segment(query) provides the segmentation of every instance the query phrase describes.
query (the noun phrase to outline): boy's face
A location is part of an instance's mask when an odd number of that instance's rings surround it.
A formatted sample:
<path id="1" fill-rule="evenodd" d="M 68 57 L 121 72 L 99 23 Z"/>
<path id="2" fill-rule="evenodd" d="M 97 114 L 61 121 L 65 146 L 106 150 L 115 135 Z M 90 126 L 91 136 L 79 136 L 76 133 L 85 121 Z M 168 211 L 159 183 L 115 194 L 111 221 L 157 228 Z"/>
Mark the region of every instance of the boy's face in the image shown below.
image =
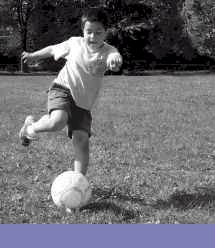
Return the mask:
<path id="1" fill-rule="evenodd" d="M 84 25 L 83 32 L 84 38 L 87 43 L 88 46 L 93 50 L 95 50 L 99 48 L 103 45 L 104 40 L 106 36 L 106 31 L 102 24 L 98 22 L 92 22 L 86 21 Z"/>

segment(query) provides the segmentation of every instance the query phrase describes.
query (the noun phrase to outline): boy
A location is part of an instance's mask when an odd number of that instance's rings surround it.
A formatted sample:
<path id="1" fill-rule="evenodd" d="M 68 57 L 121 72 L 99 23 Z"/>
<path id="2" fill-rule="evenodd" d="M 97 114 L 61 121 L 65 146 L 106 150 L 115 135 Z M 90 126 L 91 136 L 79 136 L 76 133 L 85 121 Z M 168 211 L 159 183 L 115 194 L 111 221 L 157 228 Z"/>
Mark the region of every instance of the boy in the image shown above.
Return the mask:
<path id="1" fill-rule="evenodd" d="M 23 126 L 20 131 L 19 136 L 23 145 L 28 146 L 32 140 L 36 139 L 38 133 L 45 132 L 52 132 L 61 130 L 67 125 L 68 131 L 68 135 L 72 140 L 75 155 L 74 170 L 80 172 L 85 175 L 87 171 L 89 160 L 89 141 L 92 118 L 90 112 L 97 97 L 102 83 L 102 79 L 106 70 L 118 71 L 122 63 L 122 59 L 117 49 L 104 42 L 106 35 L 108 20 L 107 16 L 103 10 L 98 8 L 93 8 L 85 11 L 81 18 L 83 34 L 83 37 L 73 37 L 59 44 L 46 47 L 33 53 L 23 52 L 22 56 L 23 62 L 29 62 L 34 60 L 52 57 L 56 60 L 63 57 L 67 60 L 65 65 L 61 70 L 49 89 L 48 96 L 48 113 L 35 122 L 32 116 L 27 116 Z"/>

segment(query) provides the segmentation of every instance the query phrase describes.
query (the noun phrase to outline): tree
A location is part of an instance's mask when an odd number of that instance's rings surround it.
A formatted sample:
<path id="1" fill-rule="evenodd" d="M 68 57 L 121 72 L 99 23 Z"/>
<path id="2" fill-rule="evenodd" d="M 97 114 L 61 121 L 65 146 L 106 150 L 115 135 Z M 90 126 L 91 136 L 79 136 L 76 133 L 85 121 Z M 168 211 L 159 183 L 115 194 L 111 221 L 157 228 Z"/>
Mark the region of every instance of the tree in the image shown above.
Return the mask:
<path id="1" fill-rule="evenodd" d="M 208 56 L 215 59 L 215 9 L 214 0 L 185 0 L 182 13 L 185 20 L 185 29 L 184 31 L 192 42 L 193 46 L 197 49 L 200 54 Z"/>
<path id="2" fill-rule="evenodd" d="M 149 31 L 151 28 L 150 17 L 151 19 L 152 10 L 151 6 L 144 3 L 144 1 L 132 0 L 134 1 L 126 0 L 125 1 L 119 0 L 105 0 L 104 5 L 110 16 L 111 24 L 109 31 L 108 40 L 119 49 L 124 59 L 124 67 L 132 69 L 134 67 L 136 59 L 141 59 L 144 53 L 144 49 L 148 35 Z"/>
<path id="3" fill-rule="evenodd" d="M 0 28 L 1 32 L 0 39 L 1 37 L 0 44 L 0 51 L 1 63 L 5 64 L 5 69 L 6 68 L 10 65 L 6 65 L 10 63 L 14 64 L 18 63 L 18 61 L 16 57 L 17 52 L 19 48 L 20 44 L 19 32 L 17 30 L 17 24 L 14 18 L 13 12 L 8 10 L 11 10 L 11 1 L 1 0 L 0 3 Z"/>
<path id="4" fill-rule="evenodd" d="M 3 17 L 4 19 L 4 26 L 11 26 L 14 28 L 14 32 L 16 35 L 16 29 L 18 29 L 20 36 L 20 40 L 15 36 L 12 38 L 16 37 L 16 46 L 19 45 L 21 50 L 26 50 L 27 46 L 27 38 L 28 24 L 30 16 L 34 6 L 34 2 L 29 0 L 9 0 L 7 1 L 3 0 L 1 1 L 3 8 L 3 13 L 7 14 Z M 25 70 L 26 69 L 21 62 L 21 70 Z M 14 44 L 14 40 L 9 42 L 11 43 L 9 44 Z"/>
<path id="5" fill-rule="evenodd" d="M 2 4 L 4 3 L 6 7 L 6 13 L 13 13 L 12 17 L 14 22 L 16 22 L 20 35 L 20 49 L 21 51 L 38 48 L 38 45 L 44 45 L 47 40 L 57 41 L 60 36 L 56 36 L 56 33 L 62 33 L 65 27 L 69 28 L 68 21 L 73 20 L 74 14 L 77 18 L 77 13 L 76 9 L 81 8 L 85 6 L 87 1 L 85 0 L 80 1 L 72 0 L 45 0 L 47 1 L 39 0 L 2 0 Z M 21 68 L 22 72 L 27 70 L 27 65 L 21 62 Z M 68 22 L 65 24 L 64 26 L 66 18 Z"/>
<path id="6" fill-rule="evenodd" d="M 112 14 L 111 18 L 114 26 L 111 30 L 112 35 L 111 39 L 121 51 L 129 67 L 135 66 L 135 60 L 143 58 L 146 62 L 145 66 L 152 64 L 152 66 L 157 63 L 177 64 L 190 62 L 193 58 L 197 56 L 196 50 L 195 48 L 183 31 L 184 29 L 184 20 L 181 14 L 183 7 L 184 0 L 144 0 L 140 1 L 136 0 L 127 1 L 113 0 L 106 0 L 106 5 L 110 14 Z"/>
<path id="7" fill-rule="evenodd" d="M 17 27 L 21 36 L 9 44 L 12 45 L 19 46 L 19 56 L 22 50 L 30 51 L 39 49 L 47 45 L 60 42 L 72 36 L 81 35 L 81 29 L 79 20 L 83 8 L 90 6 L 101 6 L 105 8 L 109 15 L 110 23 L 108 41 L 119 49 L 124 58 L 124 66 L 132 68 L 135 64 L 135 60 L 145 60 L 145 66 L 150 67 L 150 64 L 163 63 L 180 63 L 192 61 L 199 54 L 213 57 L 215 52 L 214 47 L 215 26 L 214 21 L 215 8 L 212 8 L 214 4 L 214 0 L 141 0 L 39 0 L 0 0 L 0 21 L 4 20 L 6 25 Z M 52 64 L 45 61 L 44 65 L 50 65 Z"/>
<path id="8" fill-rule="evenodd" d="M 81 10 L 84 6 L 85 2 L 67 0 L 54 2 L 52 1 L 45 1 L 40 0 L 32 13 L 30 20 L 30 28 L 29 35 L 32 39 L 28 41 L 28 50 L 35 50 L 40 49 L 48 45 L 55 44 L 63 41 L 67 39 L 73 35 L 79 35 L 81 30 L 80 31 L 79 19 Z M 41 65 L 44 69 L 53 70 L 57 70 L 61 64 L 60 62 L 55 62 L 50 59 L 47 64 L 47 60 L 41 61 Z"/>
<path id="9" fill-rule="evenodd" d="M 153 9 L 153 13 L 152 20 L 153 24 L 154 24 L 149 36 L 149 45 L 148 47 L 155 56 L 157 61 L 164 61 L 164 63 L 176 63 L 177 59 L 182 60 L 188 60 L 192 58 L 194 51 L 186 38 L 183 33 L 184 23 L 180 13 L 183 5 L 183 0 L 176 1 L 172 0 L 158 1 L 154 2 Z"/>

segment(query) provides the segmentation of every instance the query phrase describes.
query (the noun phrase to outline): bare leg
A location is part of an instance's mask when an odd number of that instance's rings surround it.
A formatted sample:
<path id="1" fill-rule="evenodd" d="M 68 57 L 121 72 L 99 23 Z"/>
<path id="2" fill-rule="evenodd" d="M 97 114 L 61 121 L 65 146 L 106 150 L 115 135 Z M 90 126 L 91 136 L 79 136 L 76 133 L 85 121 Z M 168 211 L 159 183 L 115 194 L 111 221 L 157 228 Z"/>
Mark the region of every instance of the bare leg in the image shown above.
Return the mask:
<path id="1" fill-rule="evenodd" d="M 44 132 L 50 132 L 62 130 L 67 124 L 68 118 L 67 112 L 63 110 L 53 110 L 50 115 L 45 115 L 31 125 L 30 128 L 32 128 L 35 133 Z"/>
<path id="2" fill-rule="evenodd" d="M 23 146 L 29 146 L 32 140 L 36 139 L 36 137 L 37 133 L 42 132 L 50 132 L 62 130 L 67 124 L 68 120 L 68 115 L 66 111 L 62 110 L 53 110 L 50 115 L 45 115 L 37 121 L 35 122 L 33 118 L 33 116 L 27 116 L 25 120 L 24 124 L 19 133 L 19 137 Z"/>
<path id="3" fill-rule="evenodd" d="M 89 161 L 89 136 L 87 132 L 79 130 L 75 130 L 73 133 L 73 143 L 75 155 L 74 168 L 74 170 L 80 172 L 84 175 L 86 175 L 88 167 Z"/>

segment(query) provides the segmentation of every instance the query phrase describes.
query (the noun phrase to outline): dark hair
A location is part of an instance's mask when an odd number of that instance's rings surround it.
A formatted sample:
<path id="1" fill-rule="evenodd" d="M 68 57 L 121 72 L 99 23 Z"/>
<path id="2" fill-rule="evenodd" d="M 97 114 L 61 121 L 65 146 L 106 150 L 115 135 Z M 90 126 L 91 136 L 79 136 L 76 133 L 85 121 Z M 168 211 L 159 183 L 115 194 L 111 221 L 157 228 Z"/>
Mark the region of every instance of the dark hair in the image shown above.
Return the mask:
<path id="1" fill-rule="evenodd" d="M 93 7 L 84 10 L 81 19 L 81 26 L 83 30 L 85 24 L 87 21 L 92 22 L 98 22 L 102 24 L 105 30 L 106 29 L 108 28 L 108 17 L 106 12 L 103 8 Z"/>

